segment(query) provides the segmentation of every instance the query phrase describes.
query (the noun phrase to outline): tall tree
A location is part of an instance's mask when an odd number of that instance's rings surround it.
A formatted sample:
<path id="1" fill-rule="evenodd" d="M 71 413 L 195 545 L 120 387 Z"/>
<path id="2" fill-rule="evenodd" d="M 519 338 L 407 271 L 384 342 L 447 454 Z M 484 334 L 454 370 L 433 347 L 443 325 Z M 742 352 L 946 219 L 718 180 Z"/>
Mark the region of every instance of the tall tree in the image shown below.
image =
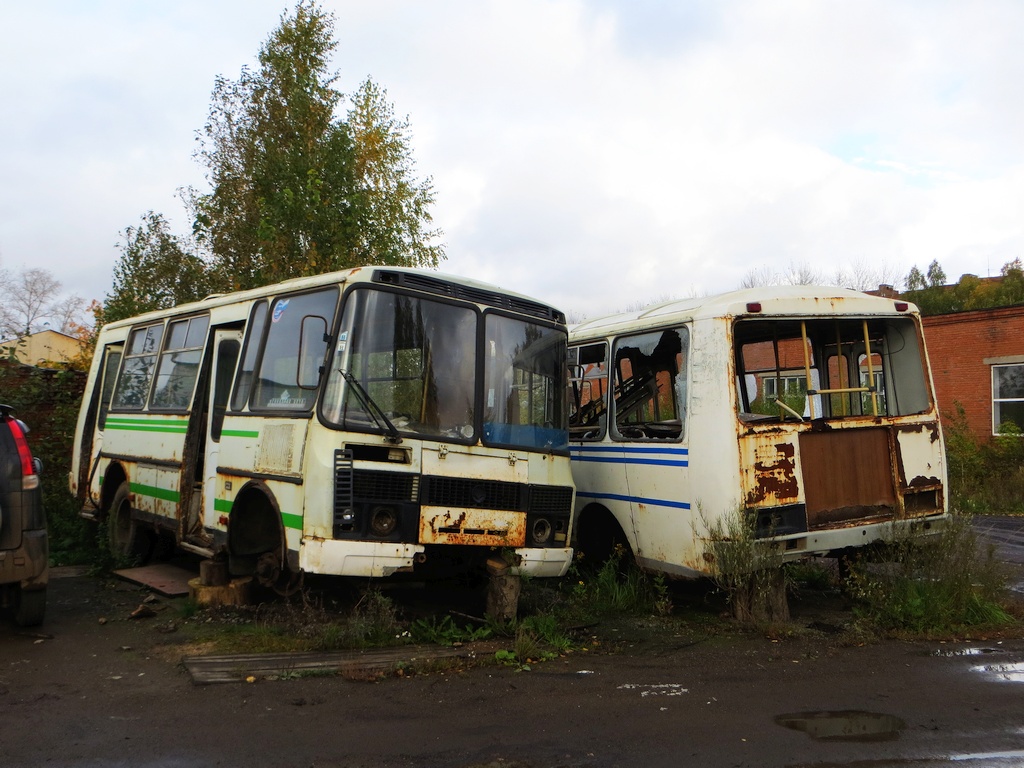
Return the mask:
<path id="1" fill-rule="evenodd" d="M 142 216 L 140 225 L 127 227 L 122 233 L 123 241 L 117 245 L 122 254 L 114 269 L 114 284 L 104 303 L 103 320 L 108 322 L 202 298 L 210 292 L 210 278 L 207 266 L 192 250 L 184 246 L 178 238 L 170 232 L 168 224 L 161 214 L 150 211 Z"/>
<path id="2" fill-rule="evenodd" d="M 367 78 L 353 96 L 347 123 L 354 146 L 354 167 L 356 182 L 356 241 L 352 256 L 354 263 L 436 267 L 444 257 L 443 245 L 436 243 L 441 231 L 429 227 L 432 221 L 430 210 L 434 197 L 431 179 L 416 181 L 415 166 L 410 146 L 408 119 L 398 120 L 384 90 Z"/>
<path id="3" fill-rule="evenodd" d="M 221 77 L 216 80 L 209 118 L 199 137 L 198 160 L 206 165 L 211 192 L 189 194 L 198 241 L 209 250 L 219 289 L 242 289 L 287 278 L 372 263 L 436 266 L 444 253 L 433 241 L 439 233 L 426 227 L 432 198 L 430 182 L 414 182 L 405 123 L 395 122 L 381 92 L 369 80 L 360 88 L 348 123 L 335 116 L 344 96 L 336 87 L 337 74 L 328 70 L 329 57 L 337 45 L 333 38 L 333 16 L 323 11 L 316 0 L 300 0 L 291 14 L 285 14 L 260 51 L 258 70 L 244 69 L 236 82 Z"/>
<path id="4" fill-rule="evenodd" d="M 62 284 L 50 271 L 40 268 L 33 268 L 12 273 L 0 268 L 0 276 L 7 290 L 5 301 L 0 308 L 0 338 L 13 338 L 40 331 L 47 328 L 65 333 L 82 322 L 84 302 L 78 295 L 61 295 Z"/>

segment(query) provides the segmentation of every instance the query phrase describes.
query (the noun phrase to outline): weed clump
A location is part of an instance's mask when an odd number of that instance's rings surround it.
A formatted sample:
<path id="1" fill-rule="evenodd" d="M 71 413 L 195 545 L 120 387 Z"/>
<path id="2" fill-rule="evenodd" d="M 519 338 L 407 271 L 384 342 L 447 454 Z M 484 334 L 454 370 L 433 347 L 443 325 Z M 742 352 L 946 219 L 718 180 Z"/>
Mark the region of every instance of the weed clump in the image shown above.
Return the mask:
<path id="1" fill-rule="evenodd" d="M 757 537 L 756 532 L 756 519 L 738 513 L 710 524 L 704 520 L 708 532 L 706 556 L 710 563 L 712 579 L 727 596 L 733 616 L 742 623 L 761 626 L 788 621 L 790 616 L 786 592 L 787 577 L 779 547 L 770 537 Z"/>
<path id="2" fill-rule="evenodd" d="M 562 612 L 591 620 L 612 614 L 625 614 L 630 615 L 653 614 L 665 616 L 671 613 L 673 606 L 664 574 L 651 574 L 641 570 L 631 558 L 626 558 L 625 549 L 619 544 L 610 557 L 595 570 L 576 564 L 565 579 L 570 588 Z"/>
<path id="3" fill-rule="evenodd" d="M 981 547 L 969 515 L 953 513 L 941 532 L 926 537 L 894 526 L 884 540 L 882 561 L 860 557 L 852 563 L 848 584 L 851 595 L 857 602 L 856 612 L 882 630 L 918 634 L 955 632 L 969 627 L 1002 626 L 1015 621 L 1003 606 L 1006 590 L 1006 576 L 1003 565 L 996 559 L 994 546 Z"/>

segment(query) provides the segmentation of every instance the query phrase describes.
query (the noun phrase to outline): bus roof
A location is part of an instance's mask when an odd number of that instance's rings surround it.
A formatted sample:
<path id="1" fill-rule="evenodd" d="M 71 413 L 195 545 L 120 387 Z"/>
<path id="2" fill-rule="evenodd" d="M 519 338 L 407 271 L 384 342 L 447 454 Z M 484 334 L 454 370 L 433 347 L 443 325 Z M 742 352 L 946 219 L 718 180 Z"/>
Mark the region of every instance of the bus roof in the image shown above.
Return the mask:
<path id="1" fill-rule="evenodd" d="M 917 314 L 917 306 L 900 299 L 883 298 L 857 291 L 829 286 L 786 285 L 749 288 L 716 295 L 669 301 L 653 305 L 637 311 L 609 315 L 584 321 L 571 327 L 570 332 L 574 337 L 599 336 L 643 327 L 719 317 L 814 316 L 839 314 L 861 316 L 908 314 Z"/>
<path id="2" fill-rule="evenodd" d="M 528 304 L 545 307 L 564 319 L 564 315 L 547 303 L 485 282 L 423 268 L 375 265 L 356 267 L 349 269 L 310 276 L 293 278 L 275 284 L 234 292 L 213 294 L 203 299 L 149 312 L 109 323 L 105 327 L 113 328 L 132 326 L 140 323 L 173 315 L 186 315 L 217 307 L 305 289 L 346 282 L 360 274 L 361 281 L 370 282 L 375 271 L 401 274 L 433 281 L 447 282 L 468 288 L 467 297 L 472 301 L 474 291 L 481 295 L 498 294 Z"/>

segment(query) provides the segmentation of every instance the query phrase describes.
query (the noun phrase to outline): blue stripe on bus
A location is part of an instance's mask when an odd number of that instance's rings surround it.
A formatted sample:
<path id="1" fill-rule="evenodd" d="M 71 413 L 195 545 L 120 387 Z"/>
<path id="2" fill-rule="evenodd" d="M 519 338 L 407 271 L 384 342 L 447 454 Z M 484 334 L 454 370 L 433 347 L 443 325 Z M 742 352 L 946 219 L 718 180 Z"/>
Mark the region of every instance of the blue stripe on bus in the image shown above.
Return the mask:
<path id="1" fill-rule="evenodd" d="M 594 445 L 592 446 L 570 446 L 570 452 L 606 452 L 639 453 L 662 453 L 679 454 L 684 455 L 688 454 L 688 449 L 684 447 L 670 447 L 652 446 L 636 447 L 621 445 Z"/>
<path id="2" fill-rule="evenodd" d="M 592 447 L 570 447 L 570 456 L 572 461 L 640 465 L 688 467 L 688 458 L 668 459 L 642 458 L 634 455 L 642 454 L 647 455 L 652 454 L 684 457 L 688 457 L 688 448 L 644 447 L 594 446 Z M 620 455 L 609 456 L 583 455 L 584 454 L 616 453 Z"/>
<path id="3" fill-rule="evenodd" d="M 588 493 L 577 491 L 576 496 L 598 500 L 602 499 L 620 501 L 632 503 L 647 504 L 653 506 L 658 506 L 683 509 L 689 510 L 691 507 L 690 503 L 624 495 L 604 493 Z"/>
<path id="4" fill-rule="evenodd" d="M 624 464 L 656 466 L 665 466 L 688 467 L 688 460 L 679 460 L 635 459 L 625 457 L 596 457 L 572 456 L 571 461 Z"/>

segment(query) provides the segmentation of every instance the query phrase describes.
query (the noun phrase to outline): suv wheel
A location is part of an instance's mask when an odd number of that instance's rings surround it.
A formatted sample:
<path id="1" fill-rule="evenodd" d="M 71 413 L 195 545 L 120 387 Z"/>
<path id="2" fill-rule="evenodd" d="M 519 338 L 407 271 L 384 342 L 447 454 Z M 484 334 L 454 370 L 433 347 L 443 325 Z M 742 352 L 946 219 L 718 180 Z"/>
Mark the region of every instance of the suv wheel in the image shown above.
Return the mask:
<path id="1" fill-rule="evenodd" d="M 18 626 L 35 626 L 41 624 L 44 618 L 46 605 L 46 587 L 29 591 L 18 586 L 15 599 L 14 620 Z"/>

